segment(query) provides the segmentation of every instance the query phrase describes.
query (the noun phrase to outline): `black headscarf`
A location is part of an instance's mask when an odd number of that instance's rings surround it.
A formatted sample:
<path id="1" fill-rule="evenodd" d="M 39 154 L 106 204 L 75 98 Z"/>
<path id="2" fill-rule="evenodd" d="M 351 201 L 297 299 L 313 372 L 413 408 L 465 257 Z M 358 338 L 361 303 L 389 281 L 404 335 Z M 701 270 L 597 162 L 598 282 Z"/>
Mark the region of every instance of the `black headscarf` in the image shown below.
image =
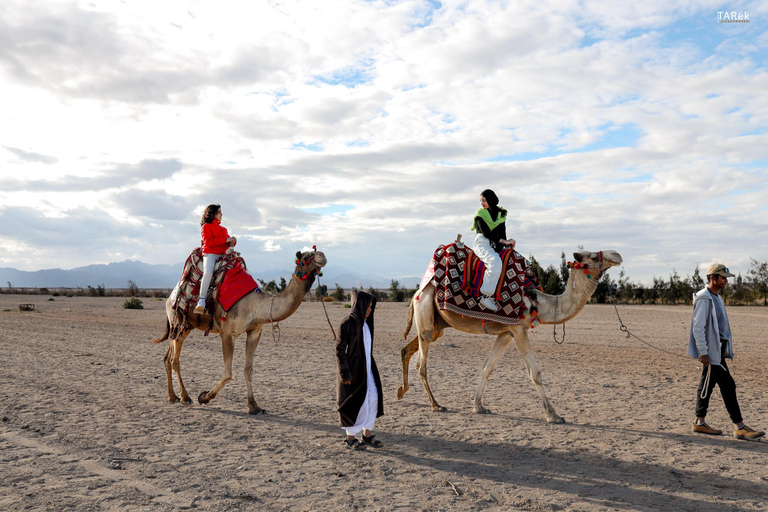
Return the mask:
<path id="1" fill-rule="evenodd" d="M 481 194 L 485 199 L 488 204 L 489 208 L 488 209 L 492 219 L 494 221 L 498 218 L 499 208 L 498 209 L 499 200 L 495 192 L 490 189 L 485 189 Z"/>

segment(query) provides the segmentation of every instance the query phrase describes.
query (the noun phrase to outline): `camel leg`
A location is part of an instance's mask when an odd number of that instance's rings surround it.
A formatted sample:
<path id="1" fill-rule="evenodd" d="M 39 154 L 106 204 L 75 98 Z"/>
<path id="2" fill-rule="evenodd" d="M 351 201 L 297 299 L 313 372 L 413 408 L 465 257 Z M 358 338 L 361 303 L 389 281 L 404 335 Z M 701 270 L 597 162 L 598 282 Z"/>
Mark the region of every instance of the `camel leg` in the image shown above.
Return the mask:
<path id="1" fill-rule="evenodd" d="M 485 408 L 482 403 L 482 399 L 488 379 L 494 370 L 499 358 L 503 353 L 510 341 L 512 341 L 512 336 L 507 332 L 499 334 L 484 365 L 481 372 L 480 382 L 477 388 L 473 402 L 474 406 L 473 411 L 480 414 L 489 414 L 491 411 Z"/>
<path id="2" fill-rule="evenodd" d="M 427 360 L 430 341 L 420 334 L 419 337 L 419 357 L 420 359 L 419 374 L 426 392 L 428 395 L 431 405 L 432 411 L 441 412 L 446 411 L 446 408 L 439 405 L 434 397 L 428 382 L 427 365 Z"/>
<path id="3" fill-rule="evenodd" d="M 409 363 L 412 356 L 418 349 L 418 336 L 416 336 L 405 346 L 401 350 L 401 358 L 403 378 L 403 385 L 398 388 L 397 395 L 397 399 L 400 400 L 409 388 L 408 377 Z"/>
<path id="4" fill-rule="evenodd" d="M 264 413 L 266 412 L 257 405 L 254 397 L 252 383 L 252 378 L 253 360 L 255 351 L 260 339 L 261 329 L 261 325 L 259 328 L 247 332 L 245 362 L 244 375 L 247 388 L 249 413 L 254 414 Z"/>
<path id="5" fill-rule="evenodd" d="M 192 401 L 183 383 L 180 366 L 180 357 L 183 344 L 190 331 L 188 330 L 181 333 L 177 338 L 170 341 L 169 348 L 165 356 L 170 360 L 170 365 L 175 373 L 180 388 L 181 398 L 181 402 L 189 405 Z M 166 370 L 169 381 L 169 400 L 171 403 L 179 400 L 173 392 L 172 380 L 168 374 L 169 361 L 166 359 Z"/>
<path id="6" fill-rule="evenodd" d="M 212 391 L 205 391 L 200 394 L 197 401 L 202 404 L 207 403 L 214 399 L 218 393 L 232 378 L 232 364 L 235 341 L 231 334 L 222 332 L 221 335 L 222 346 L 224 365 L 224 371 L 221 379 L 217 386 Z"/>
<path id="7" fill-rule="evenodd" d="M 531 348 L 527 332 L 526 330 L 521 328 L 515 332 L 515 339 L 517 347 L 523 358 L 530 378 L 534 384 L 540 395 L 545 409 L 547 422 L 552 423 L 565 423 L 564 419 L 556 414 L 547 396 L 543 385 L 541 373 L 538 369 L 536 361 Z"/>
<path id="8" fill-rule="evenodd" d="M 173 385 L 173 371 L 172 367 L 173 353 L 173 342 L 171 341 L 163 359 L 166 372 L 168 392 L 168 401 L 172 403 L 179 402 L 179 398 L 175 393 Z"/>

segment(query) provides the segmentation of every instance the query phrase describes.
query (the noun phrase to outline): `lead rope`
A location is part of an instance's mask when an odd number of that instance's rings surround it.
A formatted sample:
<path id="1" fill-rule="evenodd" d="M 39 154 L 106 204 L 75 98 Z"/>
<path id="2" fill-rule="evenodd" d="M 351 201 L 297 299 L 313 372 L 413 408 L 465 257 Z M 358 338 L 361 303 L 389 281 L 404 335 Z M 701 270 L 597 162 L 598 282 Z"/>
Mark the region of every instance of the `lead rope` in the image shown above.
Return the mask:
<path id="1" fill-rule="evenodd" d="M 557 295 L 555 295 L 556 301 L 554 315 L 553 333 L 553 337 L 554 341 L 558 344 L 562 344 L 564 342 L 566 334 L 566 330 L 565 323 L 563 323 L 563 328 L 562 339 L 558 342 L 556 330 L 557 321 L 557 309 L 559 300 Z"/>
<path id="2" fill-rule="evenodd" d="M 627 338 L 632 337 L 644 344 L 655 349 L 680 358 L 688 360 L 690 358 L 669 351 L 653 345 L 649 343 L 632 333 L 623 323 L 619 314 L 617 305 L 613 297 L 612 291 L 611 289 L 609 296 L 617 315 L 620 325 L 620 331 L 627 333 Z M 705 378 L 704 385 L 700 396 L 703 400 L 708 394 L 707 390 L 710 382 L 711 370 L 712 365 L 709 364 Z"/>
<path id="3" fill-rule="evenodd" d="M 334 341 L 337 341 L 337 338 L 328 314 L 326 309 L 325 302 L 324 302 L 321 297 L 321 303 L 323 307 L 327 321 L 331 329 L 333 335 Z M 317 275 L 318 285 L 318 289 L 320 286 L 320 274 Z"/>
<path id="4" fill-rule="evenodd" d="M 270 316 L 270 321 L 272 328 L 272 334 L 273 340 L 275 344 L 279 343 L 281 336 L 281 331 L 280 327 L 279 322 L 274 322 L 272 314 L 272 310 L 274 301 L 276 295 L 273 294 L 271 298 L 269 314 Z M 277 338 L 275 335 L 275 331 L 277 331 Z"/>

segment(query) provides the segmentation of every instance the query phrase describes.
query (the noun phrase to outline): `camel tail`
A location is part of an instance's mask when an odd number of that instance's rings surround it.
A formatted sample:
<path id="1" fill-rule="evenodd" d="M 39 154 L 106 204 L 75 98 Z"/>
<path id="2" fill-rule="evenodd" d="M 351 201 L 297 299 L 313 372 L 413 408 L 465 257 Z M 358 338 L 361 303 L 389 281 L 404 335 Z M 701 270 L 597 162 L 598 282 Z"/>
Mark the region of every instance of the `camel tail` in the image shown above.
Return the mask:
<path id="1" fill-rule="evenodd" d="M 166 326 L 165 331 L 162 338 L 155 339 L 151 341 L 155 344 L 159 343 L 168 339 L 170 334 L 170 323 L 167 317 L 166 320 Z"/>
<path id="2" fill-rule="evenodd" d="M 414 299 L 412 298 L 409 305 L 409 310 L 406 329 L 403 335 L 403 340 L 407 340 L 407 337 L 412 327 L 414 314 Z"/>

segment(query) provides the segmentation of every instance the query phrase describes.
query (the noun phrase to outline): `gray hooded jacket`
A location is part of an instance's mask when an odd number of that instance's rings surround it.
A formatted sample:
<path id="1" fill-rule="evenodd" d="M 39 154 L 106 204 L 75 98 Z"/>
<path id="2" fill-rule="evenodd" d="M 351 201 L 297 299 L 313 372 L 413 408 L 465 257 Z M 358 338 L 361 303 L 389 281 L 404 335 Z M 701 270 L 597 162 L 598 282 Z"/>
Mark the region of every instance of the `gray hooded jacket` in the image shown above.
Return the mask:
<path id="1" fill-rule="evenodd" d="M 711 364 L 720 365 L 721 361 L 721 352 L 720 331 L 714 304 L 709 290 L 705 288 L 693 295 L 693 303 L 694 309 L 691 323 L 689 341 L 689 355 L 697 360 L 700 355 L 709 355 Z M 725 358 L 733 359 L 733 353 L 732 336 L 729 337 L 725 352 Z M 726 329 L 730 332 L 730 328 Z"/>

